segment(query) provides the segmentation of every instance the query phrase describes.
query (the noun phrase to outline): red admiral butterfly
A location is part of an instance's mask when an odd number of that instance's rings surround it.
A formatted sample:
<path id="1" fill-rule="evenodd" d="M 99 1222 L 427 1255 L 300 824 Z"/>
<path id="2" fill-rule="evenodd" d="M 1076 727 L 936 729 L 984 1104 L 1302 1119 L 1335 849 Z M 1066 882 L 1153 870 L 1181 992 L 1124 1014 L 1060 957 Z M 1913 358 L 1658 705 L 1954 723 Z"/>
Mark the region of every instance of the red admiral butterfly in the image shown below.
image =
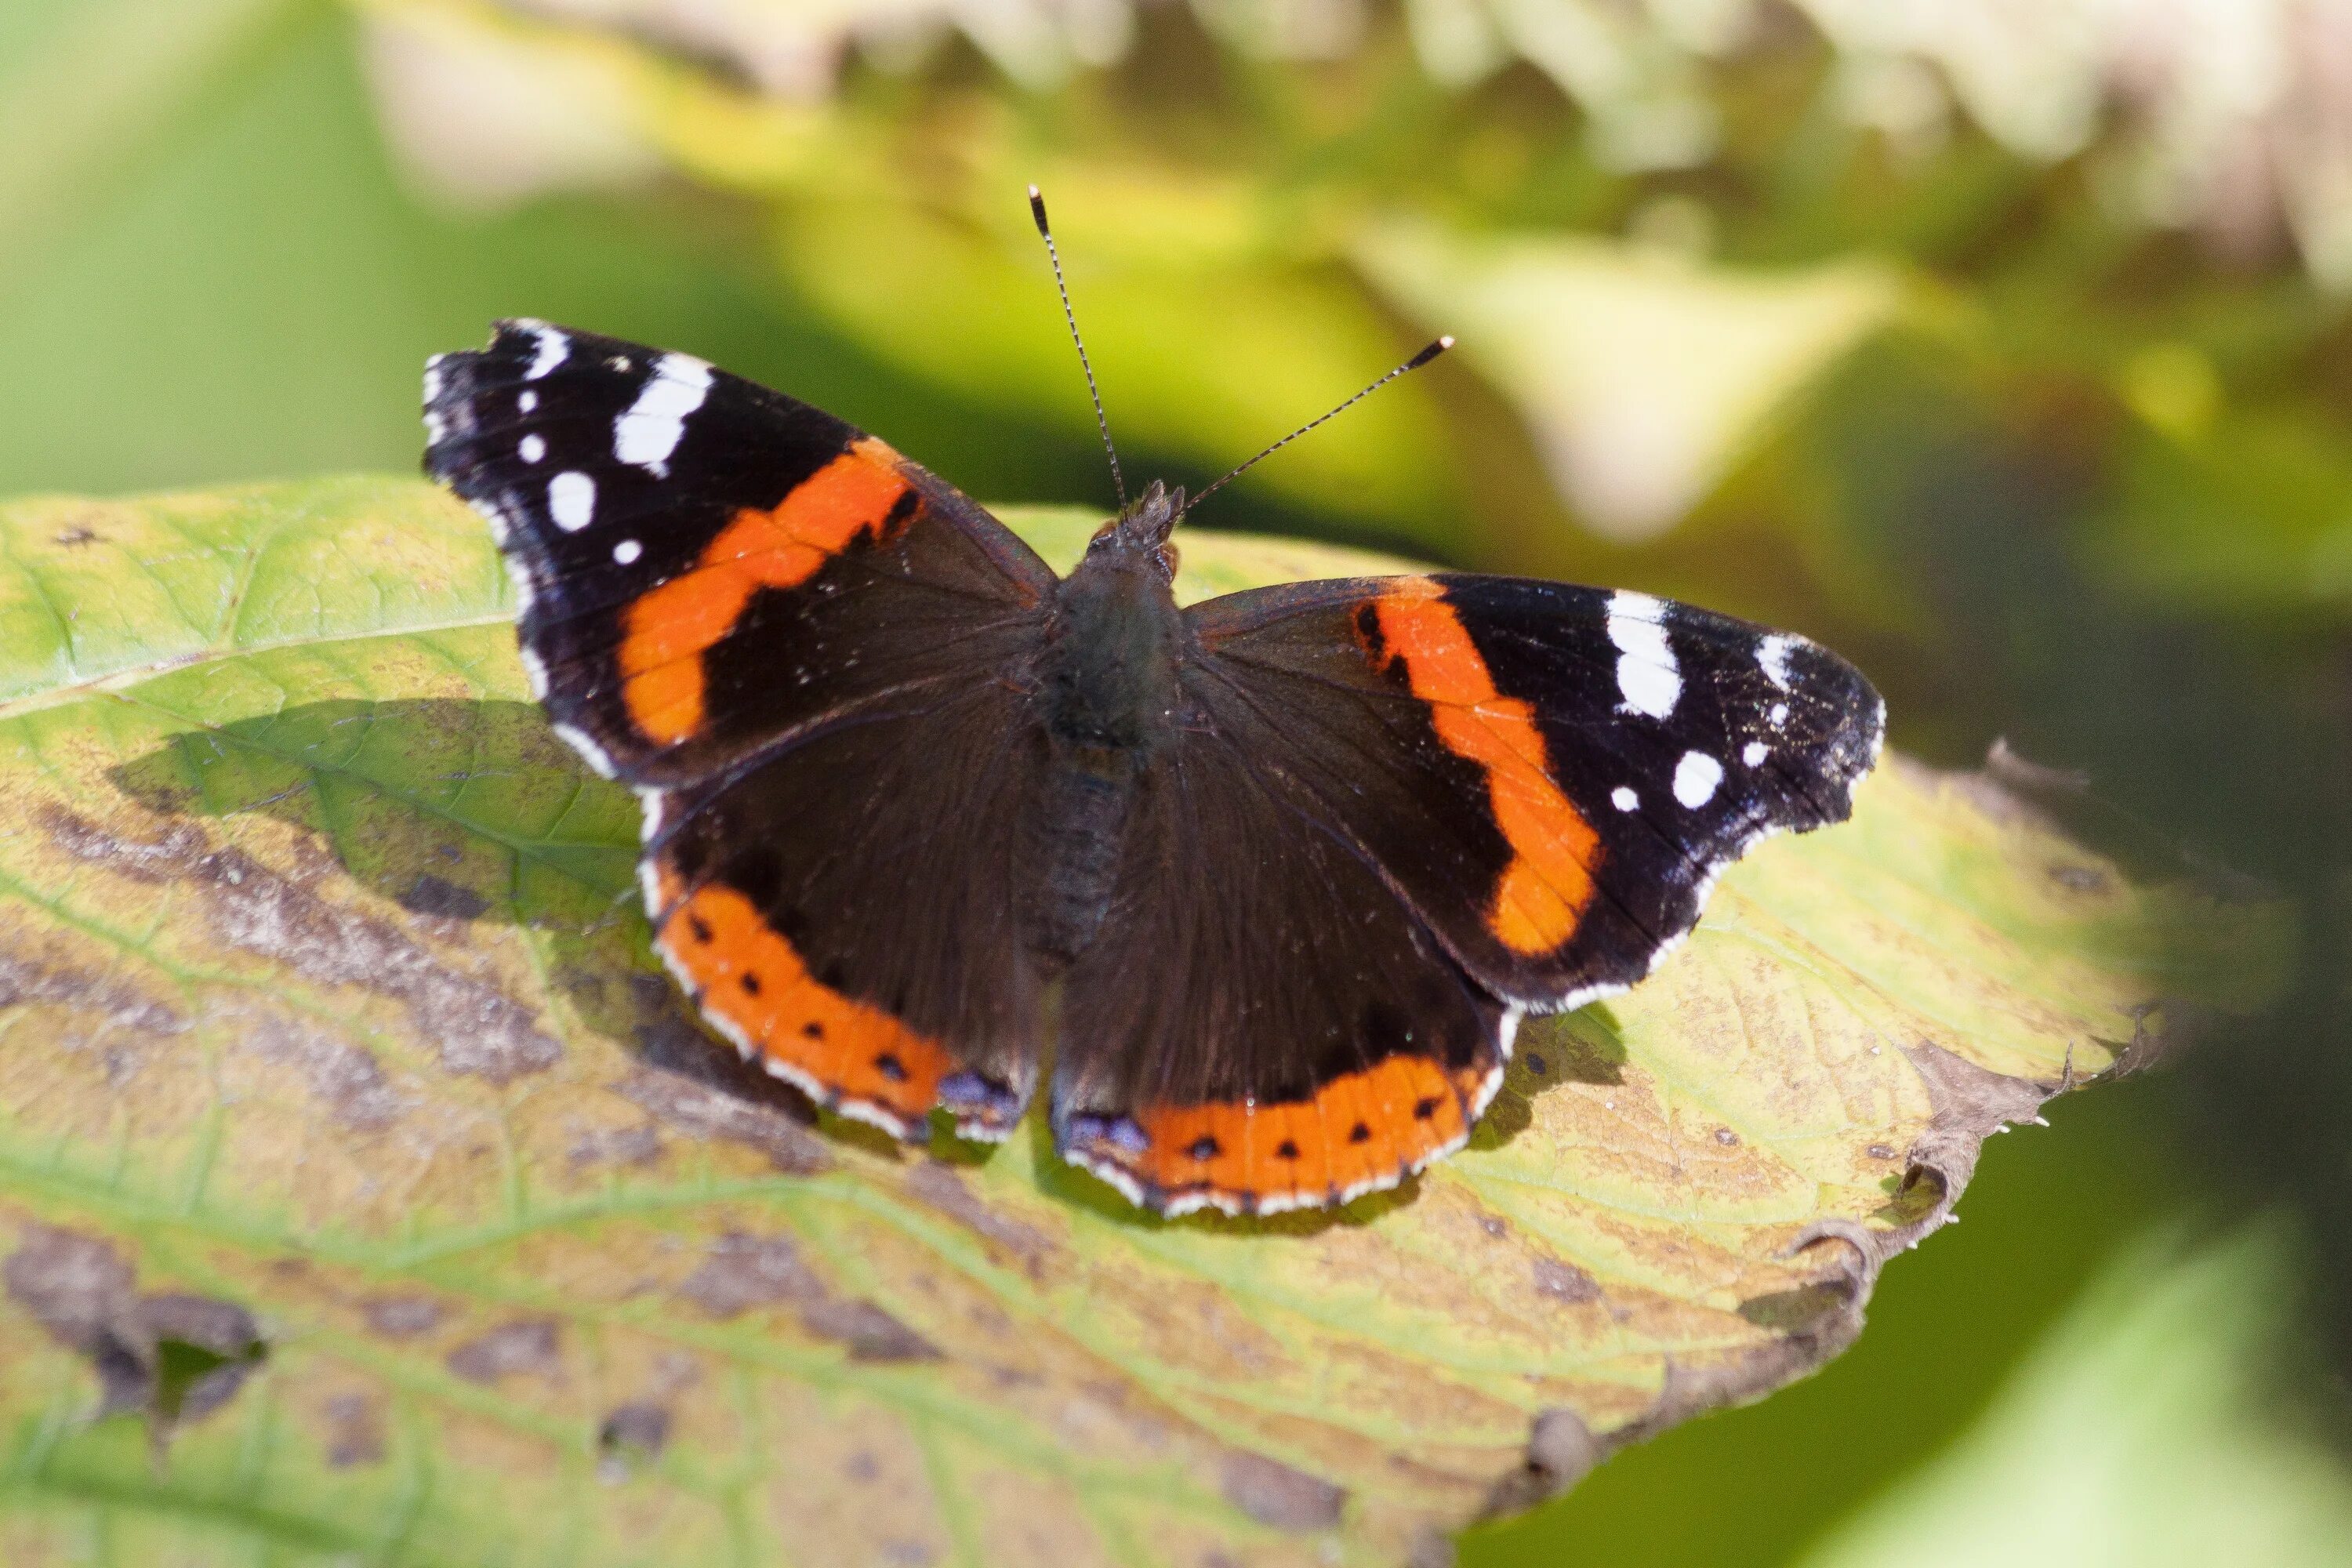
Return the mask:
<path id="1" fill-rule="evenodd" d="M 1051 1126 L 1061 1153 L 1150 1209 L 1271 1213 L 1380 1190 L 1461 1145 L 1497 1087 L 1523 1013 L 1570 1009 L 1638 982 L 1692 928 L 1716 874 L 1763 834 L 1841 821 L 1881 744 L 1884 703 L 1852 666 L 1803 638 L 1643 595 L 1455 573 L 1294 584 L 1178 607 L 1171 591 L 1184 493 L 1151 484 L 1107 524 L 1066 579 L 978 504 L 887 447 L 821 411 L 681 355 L 526 321 L 501 323 L 488 350 L 437 357 L 426 374 L 427 468 L 489 518 L 521 591 L 521 657 L 560 735 L 644 802 L 643 889 L 660 954 L 720 1033 L 824 1105 L 914 1140 L 943 1109 L 965 1138 L 1003 1139 L 1025 1111 L 1052 1038 Z"/>

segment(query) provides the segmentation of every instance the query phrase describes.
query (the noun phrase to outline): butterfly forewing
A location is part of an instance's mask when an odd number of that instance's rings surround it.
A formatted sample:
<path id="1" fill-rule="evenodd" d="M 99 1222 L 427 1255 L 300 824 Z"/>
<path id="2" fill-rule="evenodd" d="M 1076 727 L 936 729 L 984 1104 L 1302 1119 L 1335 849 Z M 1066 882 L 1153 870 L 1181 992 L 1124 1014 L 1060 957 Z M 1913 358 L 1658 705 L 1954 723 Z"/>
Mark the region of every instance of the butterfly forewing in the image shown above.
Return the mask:
<path id="1" fill-rule="evenodd" d="M 695 780 L 877 694 L 927 681 L 969 679 L 989 640 L 1033 636 L 1055 578 L 1003 525 L 887 447 L 833 416 L 685 356 L 537 322 L 503 323 L 488 351 L 441 356 L 427 373 L 428 469 L 489 517 L 522 589 L 520 632 L 527 662 L 558 727 L 602 770 L 641 784 Z"/>
<path id="2" fill-rule="evenodd" d="M 1226 596 L 1191 612 L 1202 652 L 1186 682 L 1209 722 L 1259 759 L 1302 816 L 1327 825 L 1367 855 L 1474 975 L 1499 995 L 1530 1007 L 1562 1008 L 1637 980 L 1693 925 L 1713 877 L 1760 834 L 1840 820 L 1877 750 L 1883 711 L 1877 695 L 1851 666 L 1802 639 L 1649 596 L 1497 576 L 1442 575 L 1306 584 Z"/>

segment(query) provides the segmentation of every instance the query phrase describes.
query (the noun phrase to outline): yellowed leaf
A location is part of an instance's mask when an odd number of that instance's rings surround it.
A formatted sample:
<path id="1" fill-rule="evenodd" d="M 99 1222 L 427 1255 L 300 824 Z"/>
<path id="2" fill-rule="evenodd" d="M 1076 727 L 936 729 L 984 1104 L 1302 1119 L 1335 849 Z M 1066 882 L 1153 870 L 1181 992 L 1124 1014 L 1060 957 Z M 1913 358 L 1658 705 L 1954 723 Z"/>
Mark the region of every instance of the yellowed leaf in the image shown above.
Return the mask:
<path id="1" fill-rule="evenodd" d="M 1986 1131 L 2151 1047 L 2168 1000 L 2228 1006 L 2260 995 L 2281 945 L 2268 910 L 2130 879 L 1989 783 L 1889 761 L 1843 827 L 1766 845 L 1727 876 L 1693 941 L 1632 994 L 1527 1030 L 1505 1091 L 1468 1150 L 1403 1188 L 1329 1215 L 1157 1221 L 1057 1163 L 1033 1125 L 996 1152 L 905 1149 L 825 1120 L 709 1038 L 652 963 L 632 890 L 634 800 L 581 771 L 527 697 L 494 550 L 468 513 L 419 483 L 343 479 L 131 501 L 28 500 L 0 510 L 0 1552 L 28 1568 L 76 1561 L 93 1539 L 124 1559 L 178 1563 L 1148 1564 L 1394 1563 L 1465 1521 L 1567 1483 L 1612 1448 L 1715 1404 L 1763 1394 L 1848 1342 L 1881 1262 L 1940 1223 Z M 1362 566 L 1339 552 L 1199 532 L 1184 542 L 1188 594 Z M 1013 511 L 1015 524 L 1067 561 L 1093 519 Z"/>

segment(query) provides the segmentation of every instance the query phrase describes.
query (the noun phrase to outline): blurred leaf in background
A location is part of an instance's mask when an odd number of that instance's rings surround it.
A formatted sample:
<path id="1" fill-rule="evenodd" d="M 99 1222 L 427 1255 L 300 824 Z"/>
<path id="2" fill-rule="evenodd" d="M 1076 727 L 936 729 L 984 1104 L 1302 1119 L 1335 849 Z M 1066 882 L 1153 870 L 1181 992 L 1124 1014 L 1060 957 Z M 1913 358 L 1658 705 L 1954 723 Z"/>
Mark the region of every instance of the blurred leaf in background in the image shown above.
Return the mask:
<path id="1" fill-rule="evenodd" d="M 506 312 L 550 316 L 698 352 L 842 412 L 983 496 L 1104 504 L 1107 481 L 1020 189 L 1046 186 L 1129 468 L 1196 484 L 1446 330 L 1463 347 L 1221 494 L 1207 519 L 1692 596 L 1834 640 L 1889 691 L 1897 744 L 1958 763 L 2005 731 L 2029 757 L 2091 773 L 2105 833 L 2137 855 L 2232 865 L 2297 899 L 2312 929 L 2298 989 L 2268 1026 L 2212 1041 L 2168 1079 L 2063 1110 L 2066 1137 L 2000 1140 L 1958 1230 L 1888 1276 L 1862 1344 L 1812 1384 L 1621 1456 L 1565 1500 L 1465 1542 L 1465 1563 L 1793 1562 L 1836 1521 L 1958 1437 L 1953 1468 L 1920 1472 L 1964 1511 L 2002 1480 L 1984 1454 L 2050 1440 L 2047 1423 L 1988 1403 L 2027 1355 L 2115 1365 L 2076 1331 L 2135 1290 L 2157 1302 L 2130 1331 L 2198 1366 L 2235 1366 L 2231 1312 L 2186 1310 L 2168 1266 L 2113 1262 L 2136 1231 L 2216 1201 L 2289 1206 L 2260 1268 L 2312 1288 L 2318 1322 L 2352 1363 L 2352 1238 L 2333 1209 L 2352 1111 L 2343 868 L 2352 863 L 2352 5 L 2343 0 L 741 0 L 688 6 L 638 0 L 22 0 L 0 19 L 0 490 L 105 489 L 414 463 L 415 365 Z M 2323 1519 L 2339 1485 L 2303 1449 L 2277 1473 Z M 2075 1524 L 2117 1533 L 2137 1493 L 2089 1487 Z M 2081 1415 L 2087 1443 L 2165 1419 L 2145 1403 Z M 2263 1540 L 2270 1562 L 2319 1561 L 2288 1530 Z"/>
<path id="2" fill-rule="evenodd" d="M 2288 1268 L 2277 1237 L 2258 1233 L 2188 1247 L 2152 1239 L 2117 1258 L 2015 1372 L 1975 1429 L 1946 1455 L 1840 1528 L 1802 1559 L 1803 1568 L 1871 1568 L 1890 1563 L 1932 1568 L 1993 1563 L 2070 1564 L 2070 1568 L 2188 1568 L 2217 1563 L 2352 1563 L 2352 1478 L 2312 1435 L 2282 1426 L 2265 1406 L 2264 1381 L 2275 1375 Z"/>

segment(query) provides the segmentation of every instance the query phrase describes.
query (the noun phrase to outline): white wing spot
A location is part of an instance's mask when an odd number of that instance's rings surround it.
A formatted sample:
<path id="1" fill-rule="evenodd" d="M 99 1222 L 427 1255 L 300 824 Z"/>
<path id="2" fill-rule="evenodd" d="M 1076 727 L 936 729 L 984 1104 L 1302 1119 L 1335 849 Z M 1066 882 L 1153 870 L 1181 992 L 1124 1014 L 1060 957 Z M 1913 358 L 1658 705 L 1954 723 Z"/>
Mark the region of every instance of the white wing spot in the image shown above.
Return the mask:
<path id="1" fill-rule="evenodd" d="M 1763 638 L 1758 647 L 1757 658 L 1759 666 L 1774 686 L 1783 690 L 1790 689 L 1791 681 L 1788 660 L 1796 640 L 1784 634 L 1772 634 Z"/>
<path id="2" fill-rule="evenodd" d="M 1634 811 L 1639 806 L 1639 796 L 1632 787 L 1619 785 L 1612 793 L 1612 802 L 1618 810 L 1629 813 Z"/>
<path id="3" fill-rule="evenodd" d="M 1650 595 L 1621 591 L 1610 595 L 1607 623 L 1608 637 L 1620 653 L 1616 675 L 1624 709 L 1664 720 L 1674 712 L 1683 686 L 1678 666 L 1663 623 L 1664 605 Z"/>
<path id="4" fill-rule="evenodd" d="M 593 521 L 595 502 L 595 484 L 588 475 L 574 470 L 557 474 L 549 485 L 548 499 L 551 513 L 558 527 L 568 532 L 575 532 L 584 528 Z"/>
<path id="5" fill-rule="evenodd" d="M 642 556 L 642 544 L 635 539 L 626 539 L 618 542 L 614 548 L 613 558 L 618 563 L 625 566 L 633 563 Z"/>
<path id="6" fill-rule="evenodd" d="M 524 437 L 519 447 L 519 454 L 523 463 L 535 465 L 542 460 L 546 453 L 546 444 L 543 438 L 535 433 Z"/>
<path id="7" fill-rule="evenodd" d="M 1742 750 L 1742 760 L 1744 764 L 1751 769 L 1761 765 L 1769 754 L 1769 749 L 1762 741 L 1750 741 Z"/>
<path id="8" fill-rule="evenodd" d="M 1789 705 L 1785 702 L 1775 702 L 1769 711 L 1769 721 L 1776 729 L 1786 724 L 1790 712 Z"/>
<path id="9" fill-rule="evenodd" d="M 1685 808 L 1696 810 L 1705 805 L 1713 798 L 1723 775 L 1722 766 L 1715 758 L 1703 752 L 1693 751 L 1685 752 L 1677 765 L 1673 784 L 1674 795 Z"/>
<path id="10" fill-rule="evenodd" d="M 537 345 L 534 357 L 524 376 L 524 380 L 537 380 L 544 377 L 562 363 L 570 352 L 571 341 L 563 332 L 542 322 L 525 321 L 519 324 L 535 338 Z"/>
<path id="11" fill-rule="evenodd" d="M 679 353 L 667 353 L 656 363 L 653 375 L 644 384 L 631 407 L 614 421 L 614 456 L 619 461 L 646 468 L 658 477 L 667 477 L 667 461 L 683 437 L 686 419 L 702 405 L 712 384 L 712 370 L 706 363 Z"/>
<path id="12" fill-rule="evenodd" d="M 526 389 L 520 394 L 518 401 L 518 409 L 521 414 L 528 415 L 534 412 L 538 406 L 539 397 L 535 390 Z"/>

